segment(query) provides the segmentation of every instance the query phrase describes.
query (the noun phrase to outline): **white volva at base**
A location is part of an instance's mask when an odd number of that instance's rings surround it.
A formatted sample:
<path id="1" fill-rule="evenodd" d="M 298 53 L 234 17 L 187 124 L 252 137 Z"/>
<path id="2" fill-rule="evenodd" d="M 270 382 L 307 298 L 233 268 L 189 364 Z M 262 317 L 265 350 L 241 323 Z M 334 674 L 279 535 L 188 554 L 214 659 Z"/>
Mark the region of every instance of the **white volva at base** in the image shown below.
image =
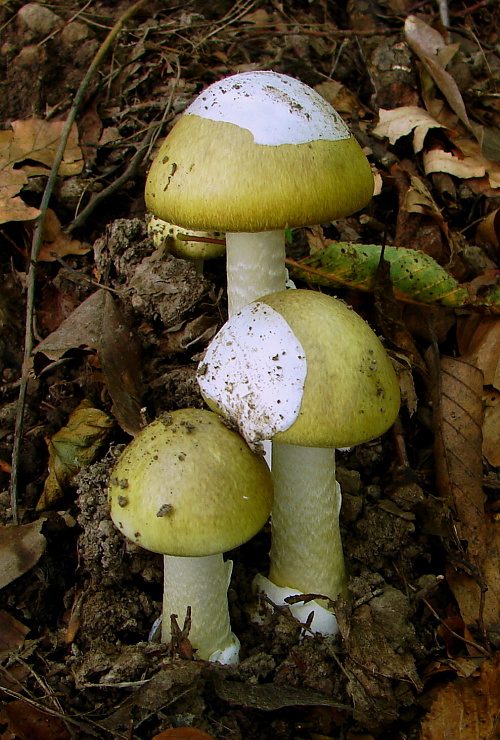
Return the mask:
<path id="1" fill-rule="evenodd" d="M 310 601 L 303 603 L 288 604 L 285 599 L 291 596 L 296 596 L 302 593 L 294 589 L 278 587 L 262 574 L 258 574 L 253 581 L 253 585 L 255 590 L 264 594 L 271 602 L 277 606 L 288 606 L 291 613 L 297 620 L 303 624 L 307 623 L 310 614 L 313 613 L 313 617 L 309 626 L 312 631 L 327 637 L 335 637 L 339 632 L 337 620 L 334 614 L 316 601 Z M 303 631 L 305 635 L 309 633 Z"/>

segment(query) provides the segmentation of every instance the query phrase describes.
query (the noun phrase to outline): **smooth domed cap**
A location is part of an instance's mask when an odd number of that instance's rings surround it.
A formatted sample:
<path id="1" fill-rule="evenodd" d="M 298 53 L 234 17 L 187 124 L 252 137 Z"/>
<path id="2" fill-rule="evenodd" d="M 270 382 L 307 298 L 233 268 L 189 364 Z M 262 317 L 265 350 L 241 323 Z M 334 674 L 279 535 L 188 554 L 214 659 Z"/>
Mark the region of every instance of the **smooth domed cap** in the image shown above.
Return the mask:
<path id="1" fill-rule="evenodd" d="M 198 231 L 183 228 L 152 215 L 147 224 L 148 233 L 154 245 L 158 249 L 163 248 L 168 252 L 178 258 L 195 261 L 200 260 L 212 259 L 223 255 L 225 251 L 224 235 L 217 231 Z M 220 243 L 192 240 L 188 238 L 193 236 L 205 239 L 218 239 Z"/>
<path id="2" fill-rule="evenodd" d="M 212 342 L 200 367 L 198 381 L 203 394 L 211 408 L 227 416 L 240 427 L 243 435 L 251 441 L 270 438 L 278 442 L 311 447 L 350 447 L 378 437 L 392 425 L 399 411 L 400 395 L 396 374 L 383 346 L 367 323 L 343 302 L 316 292 L 304 290 L 289 290 L 267 296 L 246 307 L 226 324 Z"/>
<path id="3" fill-rule="evenodd" d="M 125 536 L 148 550 L 173 556 L 203 556 L 225 552 L 245 542 L 258 532 L 269 516 L 272 503 L 272 484 L 269 469 L 264 460 L 253 453 L 239 434 L 229 429 L 216 414 L 205 410 L 188 409 L 175 411 L 145 427 L 122 453 L 112 473 L 109 486 L 109 500 L 113 522 Z"/>
<path id="4" fill-rule="evenodd" d="M 316 92 L 296 79 L 273 72 L 263 71 L 234 75 L 213 84 L 200 94 L 179 119 L 163 143 L 151 167 L 146 184 L 145 196 L 148 209 L 158 217 L 188 228 L 240 232 L 260 232 L 316 224 L 353 213 L 367 204 L 373 193 L 373 180 L 369 164 L 360 147 L 337 112 Z"/>

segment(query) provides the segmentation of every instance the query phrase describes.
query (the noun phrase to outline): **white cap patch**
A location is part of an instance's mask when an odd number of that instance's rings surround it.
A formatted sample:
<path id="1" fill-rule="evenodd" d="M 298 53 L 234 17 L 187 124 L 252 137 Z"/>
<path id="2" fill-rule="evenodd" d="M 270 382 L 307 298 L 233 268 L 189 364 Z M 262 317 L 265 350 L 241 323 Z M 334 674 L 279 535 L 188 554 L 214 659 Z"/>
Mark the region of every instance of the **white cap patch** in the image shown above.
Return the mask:
<path id="1" fill-rule="evenodd" d="M 309 86 L 289 76 L 269 71 L 259 71 L 233 75 L 214 83 L 204 90 L 186 110 L 184 114 L 192 114 L 212 120 L 232 123 L 251 132 L 257 144 L 275 146 L 283 144 L 301 144 L 321 139 L 332 141 L 351 138 L 351 134 L 343 120 L 328 102 Z"/>
<path id="2" fill-rule="evenodd" d="M 287 430 L 296 419 L 300 409 L 307 370 L 307 364 L 304 349 L 286 321 L 279 313 L 265 303 L 257 301 L 246 306 L 226 323 L 211 343 L 198 369 L 198 382 L 203 395 L 214 403 L 223 414 L 235 425 L 250 444 L 271 438 L 278 432 Z"/>

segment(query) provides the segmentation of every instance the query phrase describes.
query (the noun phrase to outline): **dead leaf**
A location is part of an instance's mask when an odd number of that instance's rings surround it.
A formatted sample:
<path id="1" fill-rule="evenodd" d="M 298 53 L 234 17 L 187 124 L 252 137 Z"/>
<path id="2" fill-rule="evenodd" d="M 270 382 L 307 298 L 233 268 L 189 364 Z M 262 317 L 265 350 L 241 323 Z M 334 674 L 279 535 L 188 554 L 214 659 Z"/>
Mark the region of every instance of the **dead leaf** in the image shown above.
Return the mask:
<path id="1" fill-rule="evenodd" d="M 483 374 L 484 385 L 493 387 L 500 390 L 500 317 L 494 316 L 470 316 L 459 323 L 459 330 L 457 336 L 460 353 L 463 359 L 479 368 Z"/>
<path id="2" fill-rule="evenodd" d="M 448 49 L 441 34 L 416 16 L 411 15 L 406 18 L 404 29 L 407 42 L 410 47 L 419 58 L 444 96 L 450 107 L 467 128 L 472 128 L 470 123 L 462 96 L 455 80 L 444 68 L 457 51 L 458 45 L 453 45 Z"/>
<path id="3" fill-rule="evenodd" d="M 0 658 L 2 659 L 11 652 L 21 647 L 24 643 L 25 638 L 30 629 L 10 615 L 3 611 L 0 611 Z"/>
<path id="4" fill-rule="evenodd" d="M 35 118 L 24 121 L 20 120 L 12 121 L 13 136 L 10 147 L 10 160 L 19 163 L 27 175 L 34 175 L 47 174 L 53 164 L 65 124 L 65 121 L 47 121 Z M 78 143 L 78 131 L 75 123 L 71 128 L 61 164 L 58 169 L 58 176 L 69 176 L 78 174 L 82 171 L 84 163 L 81 150 Z M 33 160 L 46 166 L 39 167 L 28 164 L 21 164 L 26 160 Z"/>
<path id="5" fill-rule="evenodd" d="M 267 684 L 254 685 L 237 681 L 227 681 L 215 673 L 214 680 L 216 693 L 220 698 L 229 703 L 266 711 L 274 711 L 286 707 L 293 707 L 298 705 L 309 706 L 328 706 L 351 711 L 352 707 L 338 702 L 329 696 L 307 688 L 299 689 L 293 687 Z"/>
<path id="6" fill-rule="evenodd" d="M 500 209 L 496 209 L 489 214 L 478 226 L 476 232 L 476 240 L 477 244 L 491 246 L 497 249 L 500 245 Z"/>
<path id="7" fill-rule="evenodd" d="M 27 121 L 15 121 L 11 123 L 12 130 L 0 130 L 0 223 L 6 223 L 10 221 L 29 221 L 35 219 L 40 213 L 39 209 L 28 206 L 18 194 L 28 182 L 28 176 L 34 174 L 47 174 L 51 168 L 65 122 L 49 122 L 34 118 Z M 78 137 L 75 125 L 71 131 L 68 143 L 58 172 L 61 176 L 80 173 L 83 166 L 82 154 L 78 146 Z M 28 160 L 44 163 L 44 167 L 23 164 Z"/>
<path id="8" fill-rule="evenodd" d="M 38 261 L 43 261 L 50 262 L 68 255 L 82 255 L 87 253 L 91 250 L 91 245 L 85 246 L 78 240 L 63 232 L 58 218 L 53 210 L 48 208 L 46 214 L 42 236 L 42 245 L 38 257 Z"/>
<path id="9" fill-rule="evenodd" d="M 445 151 L 439 148 L 435 148 L 423 153 L 423 158 L 425 173 L 444 172 L 462 179 L 481 177 L 486 174 L 486 169 L 484 164 L 476 159 L 469 157 L 457 156 L 456 153 Z"/>
<path id="10" fill-rule="evenodd" d="M 499 719 L 500 711 L 500 652 L 482 664 L 479 677 L 471 677 L 459 680 L 455 680 L 438 691 L 437 697 L 432 704 L 430 711 L 422 721 L 420 740 L 442 740 L 447 737 L 456 740 L 483 740 L 496 738 L 500 727 Z"/>
<path id="11" fill-rule="evenodd" d="M 16 734 L 17 740 L 70 740 L 70 735 L 63 721 L 57 717 L 53 716 L 42 711 L 32 704 L 20 699 L 8 703 L 4 705 L 4 711 L 8 718 L 9 729 Z"/>
<path id="12" fill-rule="evenodd" d="M 373 131 L 375 135 L 388 138 L 391 144 L 395 144 L 398 139 L 413 133 L 413 147 L 416 154 L 423 149 L 424 140 L 429 130 L 433 128 L 446 128 L 440 123 L 425 110 L 416 106 L 405 106 L 389 110 L 379 109 L 379 122 Z"/>
<path id="13" fill-rule="evenodd" d="M 81 347 L 93 349 L 97 352 L 102 369 L 105 376 L 109 393 L 113 401 L 112 411 L 123 429 L 133 435 L 139 431 L 142 425 L 140 410 L 143 391 L 141 372 L 140 345 L 109 292 L 104 290 L 99 290 L 88 298 L 51 334 L 38 345 L 35 351 L 43 353 L 52 360 L 58 360 L 69 350 Z"/>
<path id="14" fill-rule="evenodd" d="M 46 548 L 46 539 L 41 533 L 41 528 L 45 519 L 41 518 L 31 523 L 17 526 L 6 526 L 0 527 L 0 588 L 4 587 L 31 569 L 38 561 Z"/>
<path id="15" fill-rule="evenodd" d="M 67 424 L 55 434 L 49 442 L 49 474 L 45 482 L 43 492 L 37 505 L 37 510 L 41 511 L 53 505 L 63 497 L 74 476 L 84 466 L 94 462 L 114 423 L 113 419 L 101 409 L 95 408 L 89 400 L 84 399 L 70 416 Z"/>
<path id="16" fill-rule="evenodd" d="M 440 495 L 446 500 L 454 515 L 453 530 L 456 534 L 449 542 L 450 548 L 456 552 L 456 557 L 447 567 L 447 581 L 455 596 L 463 619 L 468 626 L 481 619 L 487 629 L 500 620 L 500 533 L 485 515 L 485 496 L 482 486 L 482 434 L 483 408 L 482 404 L 483 376 L 479 369 L 462 359 L 442 358 L 438 368 L 429 350 L 427 357 L 433 376 L 435 445 L 434 446 L 437 484 Z"/>
<path id="17" fill-rule="evenodd" d="M 328 80 L 328 81 L 320 83 L 313 88 L 340 113 L 361 118 L 365 117 L 367 110 L 353 93 L 347 88 L 339 82 L 335 80 Z"/>

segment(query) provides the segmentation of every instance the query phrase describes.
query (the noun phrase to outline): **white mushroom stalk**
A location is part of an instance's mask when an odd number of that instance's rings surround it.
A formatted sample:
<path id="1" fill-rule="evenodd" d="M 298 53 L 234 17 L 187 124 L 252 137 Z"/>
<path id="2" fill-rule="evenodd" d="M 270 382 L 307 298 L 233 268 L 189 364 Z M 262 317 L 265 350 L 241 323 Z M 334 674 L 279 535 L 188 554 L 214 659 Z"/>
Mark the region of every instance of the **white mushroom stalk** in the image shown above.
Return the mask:
<path id="1" fill-rule="evenodd" d="M 335 448 L 355 445 L 380 436 L 393 422 L 399 410 L 399 390 L 395 373 L 382 345 L 368 325 L 341 301 L 312 291 L 293 290 L 267 296 L 245 307 L 226 324 L 212 342 L 199 369 L 198 383 L 208 404 L 236 424 L 249 443 L 273 438 L 273 476 L 275 493 L 272 520 L 271 564 L 269 578 L 259 576 L 258 584 L 274 602 L 283 603 L 288 595 L 317 594 L 331 600 L 346 592 L 346 579 L 339 524 L 340 490 L 335 480 Z M 334 634 L 337 629 L 336 621 L 325 607 L 327 602 L 304 604 L 301 614 L 313 612 L 312 628 L 325 634 Z"/>
<path id="2" fill-rule="evenodd" d="M 164 586 L 162 640 L 170 640 L 171 616 L 175 614 L 181 627 L 190 606 L 191 614 L 190 642 L 200 658 L 223 663 L 238 663 L 239 642 L 231 630 L 227 596 L 232 564 L 224 561 L 222 554 L 246 542 L 262 527 L 268 518 L 272 502 L 272 480 L 267 464 L 252 452 L 240 435 L 226 427 L 219 416 L 208 411 L 186 409 L 173 412 L 145 427 L 122 453 L 113 471 L 109 486 L 109 502 L 113 522 L 126 537 L 144 548 L 164 555 Z"/>
<path id="3" fill-rule="evenodd" d="M 147 208 L 160 218 L 190 229 L 217 230 L 227 232 L 228 296 L 230 316 L 253 299 L 285 288 L 285 228 L 325 222 L 358 210 L 368 202 L 373 192 L 373 182 L 369 165 L 359 146 L 338 114 L 319 94 L 298 80 L 269 70 L 234 75 L 213 84 L 201 93 L 178 120 L 163 143 L 150 169 L 145 194 Z"/>
<path id="4" fill-rule="evenodd" d="M 163 601 L 162 642 L 168 642 L 171 638 L 171 623 L 168 615 L 175 615 L 181 628 L 189 606 L 191 610 L 192 618 L 189 639 L 193 646 L 197 646 L 197 655 L 202 659 L 225 664 L 234 664 L 238 662 L 240 642 L 231 629 L 227 598 L 232 570 L 232 560 L 224 561 L 222 553 L 200 557 L 186 557 L 164 556 L 164 582 Z M 198 615 L 207 615 L 201 620 Z"/>

